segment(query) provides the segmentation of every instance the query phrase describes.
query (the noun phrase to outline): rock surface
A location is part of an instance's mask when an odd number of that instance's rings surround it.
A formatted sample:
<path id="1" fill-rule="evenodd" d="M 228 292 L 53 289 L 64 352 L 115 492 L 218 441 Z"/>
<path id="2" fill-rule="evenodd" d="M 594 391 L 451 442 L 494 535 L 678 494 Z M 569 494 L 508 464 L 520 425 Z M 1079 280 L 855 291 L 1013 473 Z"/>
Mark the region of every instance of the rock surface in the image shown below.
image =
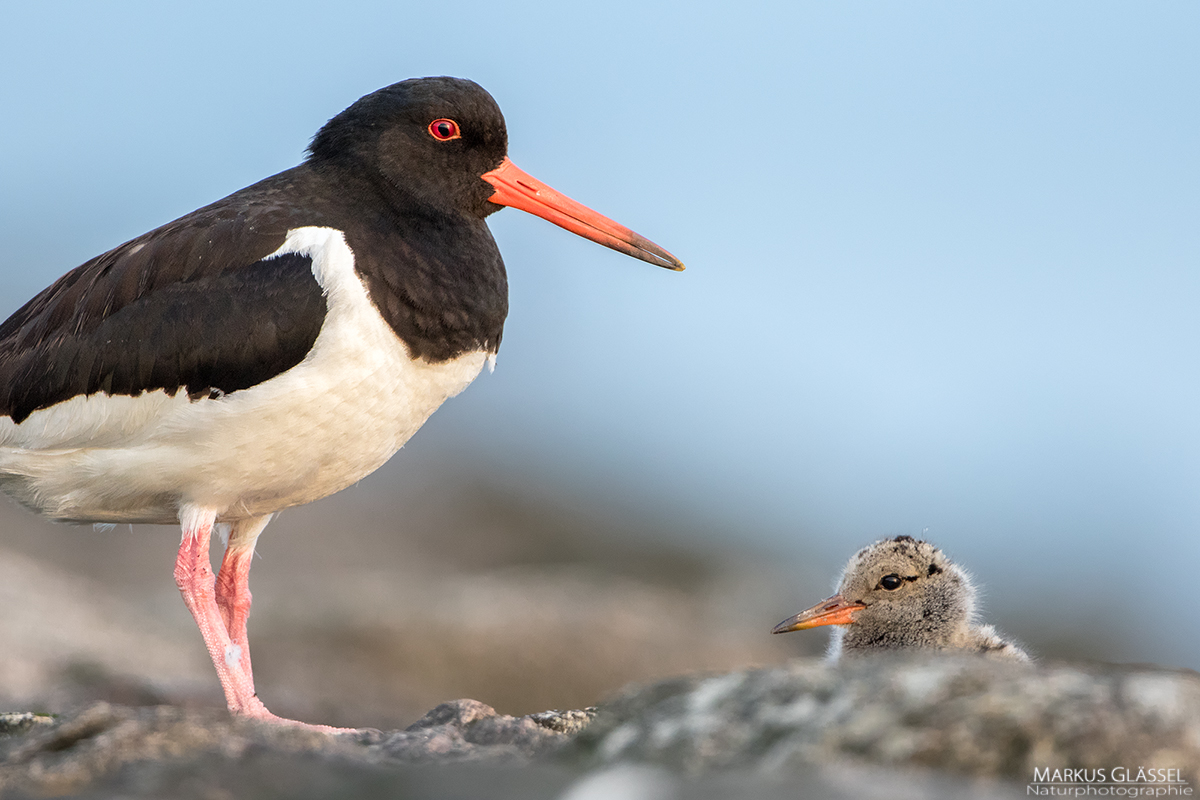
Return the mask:
<path id="1" fill-rule="evenodd" d="M 974 783 L 935 774 L 905 774 L 840 765 L 819 768 L 797 765 L 785 772 L 749 774 L 733 771 L 694 777 L 653 766 L 625 764 L 585 771 L 562 764 L 556 756 L 572 734 L 552 732 L 559 727 L 571 728 L 590 715 L 586 712 L 549 712 L 522 718 L 503 717 L 477 701 L 464 700 L 441 705 L 406 731 L 386 734 L 367 730 L 355 735 L 335 736 L 232 719 L 220 713 L 165 707 L 135 709 L 99 704 L 36 735 L 25 725 L 26 736 L 0 736 L 0 796 L 7 798 L 58 797 L 208 800 L 219 798 L 355 799 L 380 797 L 515 800 L 695 800 L 736 797 L 740 800 L 770 800 L 795 797 L 800 791 L 831 800 L 930 798 L 990 800 L 1018 796 L 1010 786 Z"/>
<path id="2" fill-rule="evenodd" d="M 603 706 L 600 716 L 571 745 L 570 754 L 584 767 L 631 761 L 659 764 L 690 772 L 733 769 L 786 770 L 802 765 L 842 762 L 909 768 L 928 768 L 975 777 L 1033 782 L 1036 770 L 1077 768 L 1111 770 L 1118 767 L 1173 769 L 1193 785 L 1200 781 L 1200 674 L 1142 666 L 1023 665 L 975 657 L 926 656 L 854 658 L 836 666 L 813 660 L 798 660 L 785 667 L 679 679 L 630 690 Z"/>
<path id="3" fill-rule="evenodd" d="M 329 774 L 356 773 L 375 774 L 386 765 L 477 761 L 493 765 L 525 764 L 535 757 L 551 754 L 591 720 L 594 710 L 543 713 L 518 718 L 502 715 L 479 701 L 462 700 L 441 704 L 404 731 L 385 733 L 370 728 L 348 735 L 329 735 L 304 729 L 234 719 L 222 711 L 158 707 L 131 708 L 100 703 L 56 724 L 47 724 L 48 717 L 29 714 L 0 714 L 0 756 L 0 796 L 11 790 L 54 796 L 81 794 L 99 787 L 121 786 L 123 792 L 147 783 L 147 776 L 202 774 L 206 765 L 243 766 L 262 759 L 282 763 L 298 760 L 321 765 Z"/>
<path id="4" fill-rule="evenodd" d="M 224 712 L 166 707 L 133 708 L 100 704 L 52 723 L 27 715 L 3 715 L 9 723 L 0 734 L 0 793 L 5 796 L 158 797 L 268 797 L 471 796 L 621 800 L 724 797 L 781 798 L 804 792 L 823 797 L 953 797 L 984 798 L 1025 796 L 1037 770 L 1137 767 L 1176 770 L 1174 777 L 1193 788 L 1200 779 L 1200 674 L 1144 666 L 1018 665 L 977 658 L 935 656 L 857 659 L 835 666 L 804 658 L 784 667 L 681 678 L 629 689 L 599 708 L 511 717 L 475 700 L 441 704 L 405 730 L 335 736 L 229 718 Z"/>

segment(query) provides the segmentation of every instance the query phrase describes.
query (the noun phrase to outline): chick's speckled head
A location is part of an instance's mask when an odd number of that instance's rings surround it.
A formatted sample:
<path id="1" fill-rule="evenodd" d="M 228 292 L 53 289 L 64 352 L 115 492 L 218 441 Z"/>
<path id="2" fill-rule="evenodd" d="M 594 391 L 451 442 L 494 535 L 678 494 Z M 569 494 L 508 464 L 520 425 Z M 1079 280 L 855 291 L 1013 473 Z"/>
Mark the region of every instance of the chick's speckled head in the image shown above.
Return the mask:
<path id="1" fill-rule="evenodd" d="M 836 626 L 829 655 L 835 659 L 844 652 L 858 654 L 882 650 L 921 649 L 966 651 L 1019 661 L 1029 660 L 1024 650 L 999 636 L 991 626 L 975 624 L 976 592 L 969 575 L 932 544 L 904 535 L 874 543 L 854 554 L 843 571 L 836 594 L 775 626 L 774 634 L 828 625 Z"/>
<path id="2" fill-rule="evenodd" d="M 932 544 L 904 535 L 874 543 L 857 552 L 847 564 L 838 587 L 838 594 L 848 602 L 863 606 L 853 614 L 853 621 L 864 635 L 867 631 L 883 645 L 889 638 L 889 633 L 947 630 L 961 624 L 968 623 L 974 611 L 975 591 L 965 573 Z"/>

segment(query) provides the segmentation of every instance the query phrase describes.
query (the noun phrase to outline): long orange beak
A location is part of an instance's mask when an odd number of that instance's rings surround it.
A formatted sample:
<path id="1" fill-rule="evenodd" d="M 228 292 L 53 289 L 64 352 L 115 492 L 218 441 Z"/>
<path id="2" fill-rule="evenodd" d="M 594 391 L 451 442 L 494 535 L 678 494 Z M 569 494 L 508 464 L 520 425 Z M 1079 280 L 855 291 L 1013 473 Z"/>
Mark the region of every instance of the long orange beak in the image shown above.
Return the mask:
<path id="1" fill-rule="evenodd" d="M 667 251 L 641 236 L 547 186 L 518 168 L 506 156 L 499 166 L 481 176 L 497 189 L 489 200 L 496 204 L 514 207 L 541 217 L 567 230 L 613 249 L 652 264 L 678 271 L 685 269 L 683 263 Z"/>
<path id="2" fill-rule="evenodd" d="M 776 625 L 771 633 L 776 634 L 808 629 L 826 625 L 843 625 L 854 623 L 852 613 L 866 607 L 863 603 L 850 603 L 840 595 L 836 594 L 818 604 Z"/>

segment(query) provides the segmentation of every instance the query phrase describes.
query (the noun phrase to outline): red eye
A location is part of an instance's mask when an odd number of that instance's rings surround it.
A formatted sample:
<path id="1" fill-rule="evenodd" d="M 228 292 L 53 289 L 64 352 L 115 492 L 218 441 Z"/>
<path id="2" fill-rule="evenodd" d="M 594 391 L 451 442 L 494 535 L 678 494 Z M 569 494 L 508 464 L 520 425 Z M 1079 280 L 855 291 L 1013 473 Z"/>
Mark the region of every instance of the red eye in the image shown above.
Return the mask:
<path id="1" fill-rule="evenodd" d="M 436 139 L 440 141 L 445 141 L 460 138 L 461 134 L 458 124 L 454 120 L 443 118 L 435 120 L 429 124 L 428 129 L 429 133 Z"/>

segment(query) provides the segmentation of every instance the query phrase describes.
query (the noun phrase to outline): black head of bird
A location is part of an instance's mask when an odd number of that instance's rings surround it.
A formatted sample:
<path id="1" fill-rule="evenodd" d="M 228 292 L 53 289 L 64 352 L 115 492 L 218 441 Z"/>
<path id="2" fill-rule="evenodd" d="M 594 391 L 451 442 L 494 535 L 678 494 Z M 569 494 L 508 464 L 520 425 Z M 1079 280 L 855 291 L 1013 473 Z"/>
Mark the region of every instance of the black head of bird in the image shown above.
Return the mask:
<path id="1" fill-rule="evenodd" d="M 976 623 L 976 590 L 968 574 L 932 544 L 904 535 L 870 544 L 854 555 L 844 569 L 836 594 L 775 626 L 773 634 L 830 625 L 838 626 L 831 644 L 830 657 L 888 650 L 921 649 L 976 652 L 991 656 L 1023 661 L 1029 658 L 1019 647 L 1001 638 L 991 626 Z"/>

